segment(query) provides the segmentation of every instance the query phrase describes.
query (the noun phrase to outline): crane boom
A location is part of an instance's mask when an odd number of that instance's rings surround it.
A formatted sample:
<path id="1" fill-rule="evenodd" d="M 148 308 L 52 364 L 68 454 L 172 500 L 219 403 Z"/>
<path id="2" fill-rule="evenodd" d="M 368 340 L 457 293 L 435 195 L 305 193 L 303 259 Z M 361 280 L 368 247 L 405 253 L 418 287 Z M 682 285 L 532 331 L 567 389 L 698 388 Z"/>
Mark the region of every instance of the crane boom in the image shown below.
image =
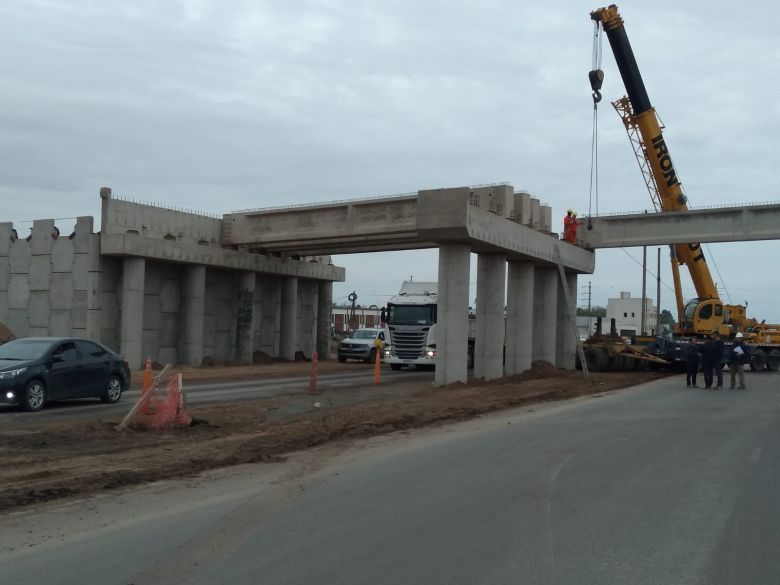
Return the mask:
<path id="1" fill-rule="evenodd" d="M 662 211 L 672 211 L 687 210 L 687 201 L 669 152 L 656 112 L 651 103 L 625 30 L 624 23 L 615 4 L 591 12 L 591 19 L 601 24 L 607 36 L 626 90 L 628 97 L 613 104 L 620 113 L 630 134 L 633 127 L 637 132 L 639 150 L 645 155 L 657 196 L 657 201 Z M 719 295 L 700 245 L 699 243 L 675 244 L 675 256 L 679 264 L 686 264 L 699 299 L 719 300 Z"/>

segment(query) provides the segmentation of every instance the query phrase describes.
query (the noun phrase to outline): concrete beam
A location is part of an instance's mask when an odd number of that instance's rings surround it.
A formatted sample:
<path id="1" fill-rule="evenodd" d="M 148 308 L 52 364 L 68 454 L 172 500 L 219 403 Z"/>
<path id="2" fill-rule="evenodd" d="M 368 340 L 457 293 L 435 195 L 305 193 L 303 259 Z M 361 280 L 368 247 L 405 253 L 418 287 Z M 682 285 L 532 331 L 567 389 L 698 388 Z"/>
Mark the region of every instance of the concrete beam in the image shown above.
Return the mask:
<path id="1" fill-rule="evenodd" d="M 555 265 L 554 249 L 559 243 L 557 238 L 538 230 L 550 231 L 548 207 L 542 219 L 538 199 L 523 195 L 515 196 L 509 184 L 487 187 L 426 190 L 410 196 L 358 200 L 340 203 L 229 214 L 224 217 L 223 237 L 226 244 L 247 246 L 262 251 L 301 255 L 416 249 L 438 246 L 443 241 L 469 244 L 473 252 L 505 255 L 507 259 L 528 260 L 537 263 Z M 561 260 L 566 269 L 581 273 L 593 273 L 595 263 L 592 252 L 561 242 Z"/>
<path id="2" fill-rule="evenodd" d="M 542 265 L 557 266 L 555 251 L 556 247 L 560 249 L 560 259 L 565 269 L 580 273 L 592 273 L 595 267 L 595 257 L 593 253 L 580 247 L 560 241 L 556 238 L 518 223 L 499 217 L 495 214 L 468 204 L 470 192 L 468 188 L 421 191 L 418 200 L 418 232 L 423 239 L 444 242 L 451 241 L 468 243 L 473 252 L 503 254 L 508 260 L 531 261 Z"/>
<path id="3" fill-rule="evenodd" d="M 506 341 L 505 374 L 509 376 L 521 373 L 531 368 L 533 356 L 534 292 L 534 265 L 529 262 L 509 261 L 508 267 L 507 305 L 506 310 Z"/>
<path id="4" fill-rule="evenodd" d="M 145 260 L 141 258 L 125 258 L 123 262 L 121 315 L 120 332 L 120 350 L 133 369 L 139 368 L 143 365 L 142 344 L 144 300 Z"/>
<path id="5" fill-rule="evenodd" d="M 504 334 L 505 330 L 504 319 L 506 281 L 506 261 L 503 256 L 496 254 L 480 254 L 478 258 L 477 271 L 477 300 L 474 377 L 489 380 L 497 379 L 503 377 Z"/>
<path id="6" fill-rule="evenodd" d="M 705 243 L 768 240 L 780 239 L 780 204 L 749 205 L 671 212 L 633 214 L 586 218 L 578 233 L 584 245 L 590 249 L 685 243 Z M 587 229 L 587 225 L 592 225 L 592 229 Z"/>
<path id="7" fill-rule="evenodd" d="M 197 264 L 222 268 L 302 277 L 312 279 L 344 282 L 345 270 L 341 267 L 287 258 L 268 256 L 249 252 L 183 242 L 147 238 L 137 234 L 101 234 L 101 255 L 132 256 L 171 262 Z"/>
<path id="8" fill-rule="evenodd" d="M 468 306 L 470 263 L 470 250 L 468 245 L 460 243 L 448 243 L 442 245 L 439 250 L 438 283 L 438 313 L 436 329 L 437 355 L 437 363 L 435 371 L 435 385 L 441 386 L 457 382 L 467 382 L 468 330 Z"/>
<path id="9" fill-rule="evenodd" d="M 353 245 L 358 245 L 367 236 L 372 236 L 390 245 L 395 241 L 402 241 L 414 236 L 415 226 L 416 195 L 399 196 L 357 200 L 288 208 L 261 210 L 225 214 L 223 218 L 223 245 L 247 245 L 260 250 L 279 250 L 291 248 L 299 249 L 301 242 L 314 238 L 322 246 L 332 245 L 343 239 L 351 240 Z"/>

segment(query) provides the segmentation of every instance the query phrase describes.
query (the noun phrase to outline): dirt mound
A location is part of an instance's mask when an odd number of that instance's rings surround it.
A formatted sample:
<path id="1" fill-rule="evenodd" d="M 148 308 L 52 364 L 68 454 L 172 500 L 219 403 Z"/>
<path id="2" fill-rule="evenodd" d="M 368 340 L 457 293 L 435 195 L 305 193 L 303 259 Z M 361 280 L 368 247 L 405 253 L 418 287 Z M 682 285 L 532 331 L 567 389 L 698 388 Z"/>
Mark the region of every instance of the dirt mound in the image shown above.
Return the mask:
<path id="1" fill-rule="evenodd" d="M 274 359 L 268 354 L 264 352 L 260 351 L 255 351 L 253 354 L 253 364 L 270 364 L 274 363 Z"/>
<path id="2" fill-rule="evenodd" d="M 16 339 L 16 337 L 10 329 L 4 324 L 0 322 L 0 345 Z"/>

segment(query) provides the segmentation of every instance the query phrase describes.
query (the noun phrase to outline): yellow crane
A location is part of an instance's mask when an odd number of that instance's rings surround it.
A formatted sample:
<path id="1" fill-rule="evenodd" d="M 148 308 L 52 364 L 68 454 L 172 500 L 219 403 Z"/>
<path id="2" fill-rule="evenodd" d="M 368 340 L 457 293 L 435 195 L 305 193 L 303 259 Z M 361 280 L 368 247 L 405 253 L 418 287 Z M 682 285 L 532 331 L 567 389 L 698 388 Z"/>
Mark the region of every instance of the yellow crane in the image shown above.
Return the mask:
<path id="1" fill-rule="evenodd" d="M 622 119 L 654 205 L 659 211 L 674 211 L 687 210 L 687 199 L 663 135 L 663 127 L 650 100 L 625 30 L 624 23 L 615 4 L 592 11 L 590 17 L 607 36 L 628 95 L 611 103 Z M 728 338 L 741 331 L 749 341 L 763 346 L 762 351 L 768 355 L 771 370 L 780 369 L 780 349 L 772 346 L 780 343 L 780 325 L 771 325 L 746 317 L 746 306 L 725 304 L 721 301 L 700 243 L 671 245 L 672 267 L 680 334 L 702 336 L 716 331 Z M 696 298 L 684 303 L 679 271 L 679 265 L 686 265 L 697 294 Z M 589 74 L 595 102 L 600 101 L 603 72 L 595 68 Z"/>

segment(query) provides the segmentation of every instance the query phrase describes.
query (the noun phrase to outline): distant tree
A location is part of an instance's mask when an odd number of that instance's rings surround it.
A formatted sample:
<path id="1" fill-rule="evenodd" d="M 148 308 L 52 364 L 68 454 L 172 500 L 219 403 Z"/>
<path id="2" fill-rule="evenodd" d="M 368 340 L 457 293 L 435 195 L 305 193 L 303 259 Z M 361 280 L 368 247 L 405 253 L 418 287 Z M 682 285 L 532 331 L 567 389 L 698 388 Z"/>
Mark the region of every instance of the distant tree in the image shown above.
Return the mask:
<path id="1" fill-rule="evenodd" d="M 593 306 L 589 309 L 585 308 L 577 308 L 577 316 L 596 317 L 606 317 L 606 308 L 601 306 Z"/>
<path id="2" fill-rule="evenodd" d="M 675 320 L 673 314 L 668 310 L 665 309 L 660 312 L 659 320 L 661 324 L 674 324 Z"/>

